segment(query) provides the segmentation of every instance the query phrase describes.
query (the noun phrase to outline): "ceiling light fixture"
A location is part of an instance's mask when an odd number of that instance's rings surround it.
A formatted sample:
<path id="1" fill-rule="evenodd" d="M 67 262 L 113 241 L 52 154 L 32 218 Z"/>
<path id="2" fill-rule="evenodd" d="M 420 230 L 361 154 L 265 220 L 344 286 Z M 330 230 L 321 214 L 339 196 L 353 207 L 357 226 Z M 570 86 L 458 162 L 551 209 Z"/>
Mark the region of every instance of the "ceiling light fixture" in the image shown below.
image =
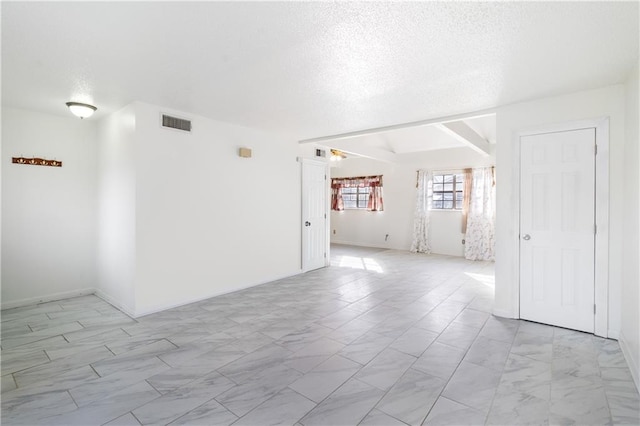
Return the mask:
<path id="1" fill-rule="evenodd" d="M 72 113 L 81 119 L 90 117 L 97 109 L 95 106 L 83 103 L 73 102 L 67 102 L 66 104 L 69 108 Z"/>
<path id="2" fill-rule="evenodd" d="M 330 150 L 331 154 L 330 161 L 340 161 L 345 158 L 347 158 L 347 156 L 341 151 L 336 149 L 332 149 Z"/>

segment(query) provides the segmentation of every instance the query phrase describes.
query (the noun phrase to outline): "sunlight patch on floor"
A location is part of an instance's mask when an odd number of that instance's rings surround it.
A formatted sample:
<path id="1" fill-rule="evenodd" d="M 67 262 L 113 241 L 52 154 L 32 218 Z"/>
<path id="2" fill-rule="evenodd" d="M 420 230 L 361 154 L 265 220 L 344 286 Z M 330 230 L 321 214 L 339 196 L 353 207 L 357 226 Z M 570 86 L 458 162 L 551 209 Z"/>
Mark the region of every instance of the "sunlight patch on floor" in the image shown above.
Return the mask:
<path id="1" fill-rule="evenodd" d="M 381 265 L 377 261 L 373 260 L 375 259 L 350 256 L 341 256 L 338 262 L 338 267 L 343 267 L 347 268 L 360 269 L 379 273 L 383 273 L 384 271 Z"/>
<path id="2" fill-rule="evenodd" d="M 495 288 L 495 279 L 494 275 L 490 275 L 473 273 L 465 272 L 465 276 L 466 275 L 475 280 L 493 289 Z"/>

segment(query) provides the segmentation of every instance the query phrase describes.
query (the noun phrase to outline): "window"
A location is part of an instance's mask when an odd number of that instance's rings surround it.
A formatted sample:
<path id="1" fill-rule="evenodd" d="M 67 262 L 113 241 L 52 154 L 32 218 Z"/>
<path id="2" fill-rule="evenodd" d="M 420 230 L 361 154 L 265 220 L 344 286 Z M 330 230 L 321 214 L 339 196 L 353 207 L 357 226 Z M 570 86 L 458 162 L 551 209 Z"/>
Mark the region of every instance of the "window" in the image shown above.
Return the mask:
<path id="1" fill-rule="evenodd" d="M 463 206 L 464 180 L 464 173 L 450 173 L 448 174 L 434 174 L 432 182 L 432 204 L 431 206 L 433 210 L 461 210 Z"/>
<path id="2" fill-rule="evenodd" d="M 370 191 L 370 187 L 346 187 L 342 189 L 342 196 L 345 209 L 367 209 Z"/>
<path id="3" fill-rule="evenodd" d="M 369 176 L 338 178 L 332 178 L 331 183 L 332 196 L 331 203 L 331 209 L 335 211 L 342 211 L 346 209 L 359 209 L 378 212 L 383 211 L 382 182 L 382 174 L 375 176 Z"/>

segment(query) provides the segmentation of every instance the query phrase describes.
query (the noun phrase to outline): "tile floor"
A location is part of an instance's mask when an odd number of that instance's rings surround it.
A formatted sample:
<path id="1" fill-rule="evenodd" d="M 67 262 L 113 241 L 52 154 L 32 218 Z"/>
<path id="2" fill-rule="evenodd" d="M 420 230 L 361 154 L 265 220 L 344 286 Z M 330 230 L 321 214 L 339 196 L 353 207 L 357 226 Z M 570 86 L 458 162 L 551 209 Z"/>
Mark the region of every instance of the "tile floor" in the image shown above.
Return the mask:
<path id="1" fill-rule="evenodd" d="M 617 342 L 577 332 L 521 321 L 496 318 L 490 315 L 493 296 L 493 264 L 442 256 L 426 256 L 397 251 L 334 246 L 331 267 L 133 320 L 93 295 L 2 311 L 2 424 L 89 425 L 188 424 L 201 425 L 391 425 L 640 424 L 639 398 Z"/>

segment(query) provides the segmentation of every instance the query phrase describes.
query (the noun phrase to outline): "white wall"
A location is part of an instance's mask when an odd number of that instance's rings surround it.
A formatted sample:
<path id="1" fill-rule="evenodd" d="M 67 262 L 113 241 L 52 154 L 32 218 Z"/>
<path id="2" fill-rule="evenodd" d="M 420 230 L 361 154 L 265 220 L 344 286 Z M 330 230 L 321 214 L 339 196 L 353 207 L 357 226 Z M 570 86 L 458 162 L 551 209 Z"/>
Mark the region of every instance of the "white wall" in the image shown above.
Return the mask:
<path id="1" fill-rule="evenodd" d="M 96 243 L 98 270 L 98 295 L 131 315 L 135 313 L 136 233 L 136 219 L 135 122 L 135 108 L 130 105 L 104 118 L 98 123 L 99 146 L 98 159 L 98 206 L 97 239 Z"/>
<path id="2" fill-rule="evenodd" d="M 371 212 L 363 210 L 346 210 L 341 212 L 331 211 L 331 242 L 365 246 L 409 250 L 412 242 L 412 237 L 416 195 L 415 193 L 416 173 L 417 169 L 448 170 L 457 170 L 468 167 L 479 167 L 493 164 L 493 157 L 480 155 L 469 149 L 459 148 L 447 150 L 433 151 L 423 155 L 418 155 L 415 162 L 394 164 L 363 158 L 347 158 L 331 169 L 331 177 L 342 177 L 383 174 L 384 212 Z M 460 256 L 464 256 L 464 247 L 461 242 L 465 235 L 461 233 L 461 211 L 431 211 L 431 244 L 433 253 Z M 389 234 L 389 238 L 385 242 L 385 234 Z"/>
<path id="3" fill-rule="evenodd" d="M 640 307 L 640 252 L 639 248 L 640 240 L 640 211 L 639 206 L 640 184 L 640 175 L 638 171 L 640 167 L 639 132 L 640 125 L 639 120 L 640 113 L 639 106 L 639 68 L 637 63 L 626 84 L 626 116 L 624 178 L 625 183 L 624 236 L 623 252 L 621 324 L 620 343 L 633 375 L 637 387 L 640 388 L 640 317 L 638 312 Z"/>
<path id="4" fill-rule="evenodd" d="M 300 166 L 296 159 L 300 152 L 296 141 L 283 139 L 271 134 L 141 103 L 135 103 L 136 119 L 136 148 L 135 157 L 137 201 L 136 206 L 136 314 L 140 315 L 300 273 L 301 244 L 300 239 Z M 161 111 L 192 119 L 193 130 L 190 134 L 160 127 L 159 123 Z M 239 158 L 238 147 L 247 147 L 253 150 L 253 158 Z"/>
<path id="5" fill-rule="evenodd" d="M 625 234 L 622 224 L 626 203 L 623 169 L 624 161 L 625 117 L 624 88 L 621 84 L 609 87 L 507 106 L 499 109 L 497 116 L 497 131 L 496 174 L 497 178 L 496 263 L 495 313 L 502 316 L 517 317 L 518 303 L 517 299 L 518 273 L 517 267 L 519 218 L 517 212 L 518 201 L 515 184 L 517 177 L 514 167 L 514 146 L 518 143 L 515 138 L 516 132 L 537 126 L 610 116 L 610 179 L 609 268 L 609 314 L 608 327 L 610 336 L 616 336 L 620 329 L 620 305 L 622 244 Z"/>
<path id="6" fill-rule="evenodd" d="M 95 254 L 96 220 L 96 125 L 92 120 L 81 120 L 71 116 L 63 117 L 12 108 L 2 108 L 2 255 L 2 308 L 81 294 L 84 290 L 90 293 L 96 284 L 96 258 Z M 36 157 L 61 160 L 63 164 L 62 168 L 11 164 L 12 156 Z"/>

